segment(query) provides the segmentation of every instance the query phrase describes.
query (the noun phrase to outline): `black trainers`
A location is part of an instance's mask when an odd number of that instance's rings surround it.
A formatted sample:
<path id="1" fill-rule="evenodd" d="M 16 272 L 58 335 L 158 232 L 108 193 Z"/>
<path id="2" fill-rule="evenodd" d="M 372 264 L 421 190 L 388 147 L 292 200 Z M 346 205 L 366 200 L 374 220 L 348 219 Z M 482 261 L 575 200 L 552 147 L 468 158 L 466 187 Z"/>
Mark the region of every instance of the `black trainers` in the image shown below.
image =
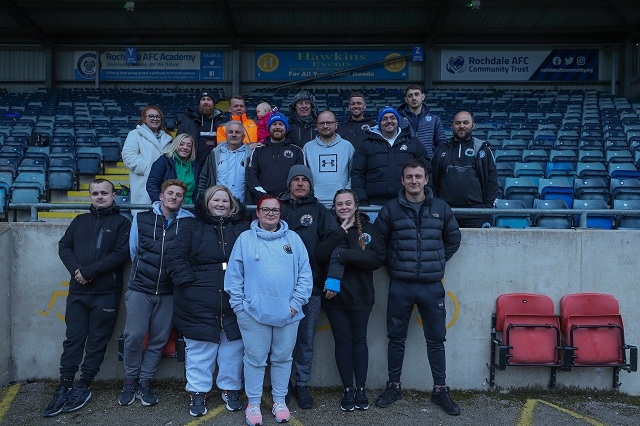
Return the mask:
<path id="1" fill-rule="evenodd" d="M 238 390 L 228 390 L 230 391 L 223 390 L 221 396 L 222 400 L 226 402 L 226 409 L 229 411 L 237 411 L 241 410 L 243 406 L 240 397 Z"/>
<path id="2" fill-rule="evenodd" d="M 359 410 L 367 410 L 369 407 L 369 402 L 364 387 L 360 387 L 355 389 L 355 408 Z"/>
<path id="3" fill-rule="evenodd" d="M 59 384 L 56 388 L 54 395 L 52 399 L 46 407 L 43 412 L 43 417 L 52 417 L 57 415 L 61 413 L 65 404 L 68 400 L 71 392 L 71 388 L 68 388 L 61 384 Z"/>
<path id="4" fill-rule="evenodd" d="M 126 378 L 124 382 L 123 388 L 120 395 L 118 399 L 118 404 L 121 406 L 127 406 L 132 404 L 136 400 L 137 380 L 134 378 Z"/>
<path id="5" fill-rule="evenodd" d="M 441 387 L 434 387 L 431 398 L 432 402 L 437 405 L 446 413 L 450 415 L 457 416 L 461 414 L 460 408 L 458 406 L 451 398 L 449 394 L 449 386 L 443 386 Z"/>
<path id="6" fill-rule="evenodd" d="M 341 410 L 346 411 L 353 411 L 355 407 L 355 397 L 356 389 L 351 387 L 352 388 L 345 388 L 343 393 L 343 397 L 340 403 Z"/>
<path id="7" fill-rule="evenodd" d="M 151 406 L 156 405 L 159 401 L 159 399 L 150 386 L 150 380 L 140 380 L 136 393 L 136 398 L 140 400 L 141 404 L 144 406 Z"/>
<path id="8" fill-rule="evenodd" d="M 313 399 L 311 395 L 307 386 L 302 386 L 296 385 L 295 390 L 296 388 L 296 393 L 299 407 L 303 409 L 308 409 L 312 408 L 313 404 Z"/>
<path id="9" fill-rule="evenodd" d="M 67 413 L 76 411 L 84 407 L 92 398 L 92 394 L 90 388 L 83 383 L 79 383 L 74 385 L 69 395 L 68 401 L 63 406 L 62 412 Z"/>
<path id="10" fill-rule="evenodd" d="M 191 392 L 190 395 L 190 415 L 196 417 L 204 416 L 207 412 L 206 404 L 206 400 L 207 394 L 199 392 Z"/>
<path id="11" fill-rule="evenodd" d="M 381 408 L 386 408 L 394 402 L 402 398 L 401 383 L 397 383 L 387 382 L 387 386 L 384 392 L 378 396 L 375 402 L 375 405 Z"/>

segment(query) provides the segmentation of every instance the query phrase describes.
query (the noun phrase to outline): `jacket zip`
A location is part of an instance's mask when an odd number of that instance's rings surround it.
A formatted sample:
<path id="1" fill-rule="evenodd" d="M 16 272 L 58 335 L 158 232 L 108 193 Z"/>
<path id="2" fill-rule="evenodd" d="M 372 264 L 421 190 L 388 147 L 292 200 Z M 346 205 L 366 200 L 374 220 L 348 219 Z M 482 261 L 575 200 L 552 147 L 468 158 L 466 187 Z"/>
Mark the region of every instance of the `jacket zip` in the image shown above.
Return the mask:
<path id="1" fill-rule="evenodd" d="M 224 236 L 224 218 L 221 216 L 219 220 L 220 224 L 220 235 L 222 246 L 223 260 L 226 260 L 223 263 L 223 277 L 226 269 L 224 266 L 225 265 L 227 256 L 226 255 Z M 220 295 L 220 323 L 221 331 L 224 331 L 223 318 L 224 314 L 223 313 L 223 297 L 222 292 L 219 291 Z"/>

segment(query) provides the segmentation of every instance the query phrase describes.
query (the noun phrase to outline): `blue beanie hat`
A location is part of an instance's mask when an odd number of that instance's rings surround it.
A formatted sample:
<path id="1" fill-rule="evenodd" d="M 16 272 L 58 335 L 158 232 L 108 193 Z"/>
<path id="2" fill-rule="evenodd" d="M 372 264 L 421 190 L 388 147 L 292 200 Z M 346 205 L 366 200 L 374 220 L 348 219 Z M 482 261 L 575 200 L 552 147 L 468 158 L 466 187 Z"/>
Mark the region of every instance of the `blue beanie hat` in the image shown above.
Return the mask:
<path id="1" fill-rule="evenodd" d="M 279 121 L 283 123 L 287 132 L 289 131 L 289 123 L 287 119 L 283 114 L 279 113 L 275 113 L 273 114 L 272 114 L 268 121 L 267 129 L 271 129 L 270 128 L 273 122 Z"/>
<path id="2" fill-rule="evenodd" d="M 402 121 L 402 120 L 400 115 L 396 109 L 389 106 L 385 106 L 379 113 L 377 121 L 378 127 L 380 127 L 382 118 L 385 114 L 392 113 L 395 115 L 398 121 L 398 123 L 399 127 Z"/>

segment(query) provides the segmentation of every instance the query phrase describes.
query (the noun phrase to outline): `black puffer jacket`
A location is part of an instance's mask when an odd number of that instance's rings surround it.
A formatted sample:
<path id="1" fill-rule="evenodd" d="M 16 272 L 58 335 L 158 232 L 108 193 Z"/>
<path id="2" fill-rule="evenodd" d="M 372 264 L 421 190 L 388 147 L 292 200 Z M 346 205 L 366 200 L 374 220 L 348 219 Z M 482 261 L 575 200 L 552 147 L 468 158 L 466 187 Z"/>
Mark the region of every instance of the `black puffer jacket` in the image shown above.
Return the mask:
<path id="1" fill-rule="evenodd" d="M 438 282 L 444 277 L 445 267 L 445 262 L 450 259 L 460 246 L 461 236 L 458 224 L 450 207 L 442 200 L 433 196 L 430 189 L 426 187 L 426 197 L 422 204 L 419 215 L 409 204 L 404 193 L 404 189 L 399 192 L 398 197 L 390 201 L 383 206 L 375 223 L 387 246 L 387 258 L 386 263 L 390 277 L 401 281 L 427 284 Z"/>
<path id="2" fill-rule="evenodd" d="M 186 221 L 184 229 L 172 243 L 171 251 L 167 255 L 168 269 L 175 286 L 174 297 L 173 323 L 180 333 L 190 339 L 220 343 L 220 330 L 225 331 L 228 340 L 235 340 L 241 338 L 235 315 L 229 304 L 229 296 L 224 290 L 224 270 L 235 241 L 240 234 L 249 228 L 249 222 L 242 219 L 244 215 L 242 211 L 232 217 L 220 218 L 211 216 L 204 211 L 204 206 L 198 205 L 197 218 Z"/>
<path id="3" fill-rule="evenodd" d="M 129 255 L 129 239 L 131 223 L 128 219 L 119 214 L 119 207 L 114 204 L 108 208 L 100 209 L 90 206 L 90 213 L 77 216 L 71 223 L 59 243 L 59 257 L 71 275 L 69 292 L 79 294 L 99 294 L 114 293 L 122 291 L 123 281 L 123 269 Z M 85 285 L 80 285 L 74 278 L 76 269 L 80 269 L 83 278 L 91 281 Z"/>
<path id="4" fill-rule="evenodd" d="M 302 148 L 306 143 L 314 139 L 318 134 L 316 121 L 317 115 L 312 115 L 310 121 L 303 121 L 297 114 L 293 113 L 289 119 L 289 130 L 286 136 L 295 144 Z"/>
<path id="5" fill-rule="evenodd" d="M 398 191 L 402 188 L 401 179 L 402 170 L 407 161 L 413 159 L 422 160 L 430 172 L 430 164 L 426 159 L 424 146 L 416 139 L 410 136 L 408 129 L 403 129 L 397 137 L 392 147 L 377 131 L 377 127 L 375 130 L 366 131 L 367 137 L 364 142 L 357 145 L 353 159 L 351 176 L 352 180 L 351 185 L 355 192 L 361 205 L 382 205 L 397 195 Z"/>

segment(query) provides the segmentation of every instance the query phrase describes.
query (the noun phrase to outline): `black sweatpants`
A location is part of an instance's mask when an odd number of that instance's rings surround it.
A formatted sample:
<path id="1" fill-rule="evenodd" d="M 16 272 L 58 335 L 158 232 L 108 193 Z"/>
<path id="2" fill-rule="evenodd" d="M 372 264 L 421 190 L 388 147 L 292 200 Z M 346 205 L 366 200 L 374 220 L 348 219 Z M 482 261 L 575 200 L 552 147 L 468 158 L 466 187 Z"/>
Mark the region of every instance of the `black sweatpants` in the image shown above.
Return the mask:
<path id="1" fill-rule="evenodd" d="M 63 344 L 63 351 L 60 361 L 60 373 L 61 379 L 73 380 L 82 361 L 81 375 L 80 380 L 85 383 L 90 384 L 97 374 L 102 363 L 117 320 L 121 293 L 101 294 L 97 295 L 77 294 L 70 293 L 67 298 L 65 318 L 66 326 L 66 338 Z"/>
<path id="2" fill-rule="evenodd" d="M 414 304 L 417 305 L 423 324 L 423 331 L 426 342 L 428 358 L 433 379 L 434 385 L 445 385 L 446 371 L 445 346 L 446 326 L 445 291 L 443 286 L 440 282 L 432 283 L 408 283 L 391 279 L 389 290 L 387 311 L 388 353 L 388 370 L 390 382 L 400 382 L 408 328 Z"/>
<path id="3" fill-rule="evenodd" d="M 353 380 L 355 375 L 356 387 L 365 387 L 367 378 L 368 362 L 367 330 L 370 311 L 362 311 L 332 308 L 325 309 L 334 338 L 335 344 L 335 356 L 336 362 L 343 386 L 347 388 L 353 387 Z"/>

